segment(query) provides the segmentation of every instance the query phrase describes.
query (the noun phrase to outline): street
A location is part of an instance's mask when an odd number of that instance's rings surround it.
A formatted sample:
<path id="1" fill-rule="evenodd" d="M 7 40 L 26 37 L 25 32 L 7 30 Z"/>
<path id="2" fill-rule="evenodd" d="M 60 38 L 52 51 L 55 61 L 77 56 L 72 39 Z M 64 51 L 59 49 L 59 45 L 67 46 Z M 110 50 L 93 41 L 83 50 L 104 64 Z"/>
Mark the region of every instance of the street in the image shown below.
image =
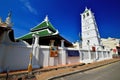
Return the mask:
<path id="1" fill-rule="evenodd" d="M 120 80 L 120 61 L 115 63 L 114 63 L 101 67 L 91 70 L 83 72 L 78 73 L 71 75 L 59 78 L 60 79 L 53 79 L 56 80 Z"/>

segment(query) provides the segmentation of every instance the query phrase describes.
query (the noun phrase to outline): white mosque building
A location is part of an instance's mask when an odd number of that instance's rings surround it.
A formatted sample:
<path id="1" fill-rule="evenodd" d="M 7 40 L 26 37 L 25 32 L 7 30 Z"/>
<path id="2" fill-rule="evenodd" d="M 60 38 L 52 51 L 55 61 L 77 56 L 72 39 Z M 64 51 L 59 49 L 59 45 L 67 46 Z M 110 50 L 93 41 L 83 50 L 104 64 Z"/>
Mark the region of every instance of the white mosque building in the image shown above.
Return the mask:
<path id="1" fill-rule="evenodd" d="M 78 63 L 90 63 L 103 60 L 110 59 L 112 58 L 112 56 L 109 49 L 107 48 L 103 48 L 101 45 L 100 41 L 100 37 L 95 19 L 93 14 L 91 10 L 86 8 L 84 12 L 81 15 L 82 33 L 82 48 L 79 47 L 79 45 L 75 47 L 72 43 L 67 40 L 60 35 L 58 30 L 56 30 L 54 26 L 50 23 L 50 21 L 46 15 L 46 17 L 42 22 L 33 28 L 31 29 L 29 33 L 24 35 L 16 40 L 15 38 L 14 40 L 14 31 L 12 28 L 11 18 L 11 14 L 8 15 L 5 22 L 2 21 L 2 19 L 0 19 L 0 72 L 4 72 L 7 69 L 11 70 L 9 71 L 16 70 L 27 69 L 29 62 L 29 57 L 32 52 L 33 57 L 32 58 L 32 64 L 33 68 L 38 68 L 52 66 L 64 65 Z"/>

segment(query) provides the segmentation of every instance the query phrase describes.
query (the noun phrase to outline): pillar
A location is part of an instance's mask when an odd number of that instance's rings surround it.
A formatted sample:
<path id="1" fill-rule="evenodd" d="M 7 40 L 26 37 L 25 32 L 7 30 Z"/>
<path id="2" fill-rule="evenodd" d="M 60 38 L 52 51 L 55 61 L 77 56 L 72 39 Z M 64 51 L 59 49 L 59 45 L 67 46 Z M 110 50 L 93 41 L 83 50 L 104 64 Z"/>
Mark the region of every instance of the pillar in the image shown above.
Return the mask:
<path id="1" fill-rule="evenodd" d="M 49 55 L 48 60 L 49 58 L 48 65 L 51 66 L 55 66 L 55 57 L 51 57 L 50 54 L 52 53 L 49 53 Z M 50 47 L 54 47 L 54 44 L 55 40 L 50 40 Z"/>
<path id="2" fill-rule="evenodd" d="M 99 48 L 97 46 L 96 51 L 96 61 L 99 60 L 99 55 L 98 50 Z"/>
<path id="3" fill-rule="evenodd" d="M 103 50 L 101 51 L 102 57 L 101 59 L 104 60 L 104 51 Z"/>
<path id="4" fill-rule="evenodd" d="M 34 40 L 33 44 L 34 43 L 32 46 L 33 57 L 32 62 L 33 68 L 39 68 L 41 66 L 37 63 L 39 63 L 39 36 L 35 34 L 31 35 L 33 36 L 35 40 Z"/>
<path id="5" fill-rule="evenodd" d="M 61 47 L 60 60 L 60 64 L 65 65 L 66 63 L 66 53 L 64 45 L 64 40 L 61 40 Z"/>
<path id="6" fill-rule="evenodd" d="M 61 47 L 64 48 L 64 40 L 61 40 Z"/>
<path id="7" fill-rule="evenodd" d="M 55 40 L 50 40 L 50 46 L 53 47 L 54 45 Z"/>
<path id="8" fill-rule="evenodd" d="M 88 46 L 89 47 L 88 50 L 89 61 L 91 61 L 91 56 L 90 47 Z"/>
<path id="9" fill-rule="evenodd" d="M 106 49 L 106 59 L 108 59 L 108 51 Z"/>

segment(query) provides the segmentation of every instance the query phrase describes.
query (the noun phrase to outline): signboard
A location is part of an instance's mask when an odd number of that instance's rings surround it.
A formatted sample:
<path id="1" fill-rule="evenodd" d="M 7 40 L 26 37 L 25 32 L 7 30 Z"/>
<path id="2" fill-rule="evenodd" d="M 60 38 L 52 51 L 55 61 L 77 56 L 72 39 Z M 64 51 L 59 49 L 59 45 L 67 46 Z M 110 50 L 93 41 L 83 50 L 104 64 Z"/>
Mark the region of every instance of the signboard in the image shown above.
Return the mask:
<path id="1" fill-rule="evenodd" d="M 71 57 L 76 57 L 80 56 L 80 54 L 78 50 L 67 50 L 68 56 Z"/>
<path id="2" fill-rule="evenodd" d="M 53 46 L 55 47 L 50 47 L 50 57 L 57 57 L 58 55 L 58 47 Z"/>

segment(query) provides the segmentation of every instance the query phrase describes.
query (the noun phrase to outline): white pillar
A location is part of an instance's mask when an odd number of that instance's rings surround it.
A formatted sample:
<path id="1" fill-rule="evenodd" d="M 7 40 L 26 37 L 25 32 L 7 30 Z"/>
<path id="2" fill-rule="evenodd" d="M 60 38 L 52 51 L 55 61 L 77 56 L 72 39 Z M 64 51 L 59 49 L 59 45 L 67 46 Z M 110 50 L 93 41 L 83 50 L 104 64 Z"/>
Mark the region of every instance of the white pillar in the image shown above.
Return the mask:
<path id="1" fill-rule="evenodd" d="M 96 48 L 95 57 L 95 61 L 97 61 L 98 57 L 98 53 Z"/>
<path id="2" fill-rule="evenodd" d="M 62 65 L 65 65 L 66 63 L 66 53 L 64 45 L 64 40 L 61 40 L 61 49 L 62 47 L 60 55 L 60 61 Z"/>
<path id="3" fill-rule="evenodd" d="M 98 59 L 98 48 L 96 48 L 96 53 L 95 51 L 96 56 L 95 61 L 99 60 Z"/>
<path id="4" fill-rule="evenodd" d="M 50 40 L 50 46 L 53 47 L 54 47 L 54 44 L 55 40 Z"/>
<path id="5" fill-rule="evenodd" d="M 101 51 L 102 55 L 102 60 L 104 60 L 104 51 L 103 50 Z"/>
<path id="6" fill-rule="evenodd" d="M 64 40 L 61 40 L 61 47 L 64 48 Z"/>
<path id="7" fill-rule="evenodd" d="M 106 59 L 108 59 L 108 51 L 106 49 Z"/>
<path id="8" fill-rule="evenodd" d="M 49 66 L 54 66 L 55 64 L 55 57 L 51 57 L 51 55 L 50 57 L 51 53 L 49 53 Z M 55 40 L 50 40 L 50 47 L 52 47 L 53 49 L 54 45 Z"/>
<path id="9" fill-rule="evenodd" d="M 91 61 L 91 56 L 90 47 L 88 43 L 88 55 L 89 59 L 88 57 L 89 62 L 88 63 L 92 62 Z"/>
<path id="10" fill-rule="evenodd" d="M 32 53 L 33 51 L 33 57 L 32 62 L 33 68 L 39 68 L 40 67 L 39 62 L 39 36 L 35 34 L 31 35 L 33 36 L 35 40 L 34 39 L 34 44 L 31 46 L 33 46 L 32 49 L 33 47 Z"/>

